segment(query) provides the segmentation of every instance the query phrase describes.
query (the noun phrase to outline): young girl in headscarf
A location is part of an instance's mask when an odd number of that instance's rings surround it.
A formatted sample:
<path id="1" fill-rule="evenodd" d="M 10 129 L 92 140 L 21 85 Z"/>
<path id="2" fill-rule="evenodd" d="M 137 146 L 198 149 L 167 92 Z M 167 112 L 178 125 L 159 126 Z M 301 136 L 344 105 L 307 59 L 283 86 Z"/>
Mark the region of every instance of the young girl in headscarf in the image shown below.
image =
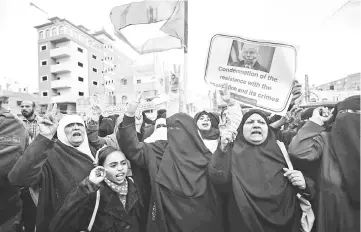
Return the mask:
<path id="1" fill-rule="evenodd" d="M 94 155 L 97 152 L 89 146 L 83 119 L 77 115 L 67 115 L 62 118 L 59 123 L 51 113 L 40 120 L 39 125 L 40 133 L 24 152 L 8 176 L 11 183 L 16 186 L 23 186 L 30 187 L 35 185 L 39 185 L 40 189 L 37 211 L 37 216 L 36 231 L 41 232 L 47 232 L 51 220 L 56 210 L 66 197 L 88 174 L 93 167 Z M 54 133 L 57 133 L 58 139 L 53 139 Z"/>
<path id="2" fill-rule="evenodd" d="M 318 188 L 315 202 L 316 228 L 318 232 L 339 232 L 344 231 L 353 232 L 360 231 L 360 95 L 356 95 L 348 98 L 338 103 L 332 114 L 325 108 L 315 108 L 312 116 L 298 132 L 292 141 L 289 148 L 290 156 L 293 160 L 296 166 L 299 166 L 302 171 L 310 176 L 316 181 Z M 330 132 L 327 132 L 327 123 L 333 121 Z"/>
<path id="3" fill-rule="evenodd" d="M 100 231 L 114 232 L 129 231 L 139 232 L 144 230 L 145 222 L 144 207 L 138 190 L 132 178 L 126 176 L 128 169 L 128 163 L 125 156 L 122 152 L 111 147 L 104 147 L 97 153 L 99 154 L 96 160 L 98 166 L 91 171 L 88 177 L 81 182 L 78 187 L 69 194 L 53 219 L 49 231 L 58 232 L 66 231 L 70 232 L 83 231 L 90 229 L 95 232 Z M 89 229 L 89 224 L 96 204 L 97 194 L 99 194 L 99 202 L 93 226 Z"/>
<path id="4" fill-rule="evenodd" d="M 276 140 L 276 136 L 269 127 L 266 115 L 261 110 L 249 110 L 243 117 L 237 133 L 230 131 L 222 131 L 220 145 L 212 157 L 210 168 L 210 177 L 216 185 L 220 186 L 219 191 L 225 192 L 228 196 L 227 210 L 228 212 L 228 222 L 230 226 L 230 231 L 259 232 L 276 232 L 280 231 L 299 232 L 300 230 L 301 211 L 297 197 L 297 192 L 309 197 L 311 193 L 305 180 L 301 172 L 288 170 L 286 161 Z"/>
<path id="5" fill-rule="evenodd" d="M 213 153 L 216 149 L 218 145 L 219 133 L 218 125 L 219 123 L 220 117 L 218 114 L 210 112 L 202 111 L 201 111 L 194 116 L 194 120 L 197 126 L 198 130 L 198 132 L 207 148 Z"/>

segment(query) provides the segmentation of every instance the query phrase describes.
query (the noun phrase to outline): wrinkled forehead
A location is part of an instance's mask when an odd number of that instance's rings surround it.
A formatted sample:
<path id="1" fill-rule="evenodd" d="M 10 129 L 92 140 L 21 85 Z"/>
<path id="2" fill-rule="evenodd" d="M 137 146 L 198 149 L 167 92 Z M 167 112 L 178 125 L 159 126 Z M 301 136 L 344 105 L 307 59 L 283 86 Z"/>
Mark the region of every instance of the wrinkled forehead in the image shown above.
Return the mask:
<path id="1" fill-rule="evenodd" d="M 250 115 L 246 120 L 246 122 L 260 120 L 264 122 L 266 122 L 264 118 L 259 114 L 258 113 L 254 113 Z"/>
<path id="2" fill-rule="evenodd" d="M 68 115 L 64 116 L 60 121 L 59 124 L 59 128 L 64 127 L 64 128 L 76 123 L 77 124 L 81 124 L 82 126 L 86 126 L 85 125 L 81 117 L 77 115 Z"/>
<path id="3" fill-rule="evenodd" d="M 248 44 L 244 44 L 242 48 L 242 51 L 254 51 L 258 52 L 259 51 L 259 47 L 258 45 Z"/>

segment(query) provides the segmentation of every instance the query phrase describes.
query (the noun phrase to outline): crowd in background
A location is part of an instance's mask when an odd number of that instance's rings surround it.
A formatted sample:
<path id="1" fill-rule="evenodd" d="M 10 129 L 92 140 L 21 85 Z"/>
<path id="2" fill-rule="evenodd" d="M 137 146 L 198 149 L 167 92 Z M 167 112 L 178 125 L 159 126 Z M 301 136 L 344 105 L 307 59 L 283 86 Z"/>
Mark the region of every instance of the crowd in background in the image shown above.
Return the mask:
<path id="1" fill-rule="evenodd" d="M 88 118 L 84 119 L 77 115 L 60 115 L 56 105 L 50 106 L 44 116 L 35 115 L 33 102 L 25 101 L 21 104 L 23 117 L 18 118 L 0 107 L 0 231 L 39 231 L 125 231 L 194 232 L 251 231 L 264 232 L 295 231 L 339 232 L 360 230 L 360 96 L 352 96 L 338 103 L 332 108 L 321 107 L 302 109 L 293 103 L 301 96 L 301 86 L 295 83 L 293 90 L 293 98 L 286 116 L 278 116 L 255 108 L 243 109 L 231 99 L 227 88 L 220 90 L 222 100 L 228 104 L 221 112 L 202 111 L 192 117 L 184 113 L 168 115 L 165 109 L 158 110 L 155 120 L 149 119 L 146 113 L 136 110 L 141 101 L 141 95 L 129 103 L 125 114 L 102 117 L 100 106 L 93 106 Z"/>

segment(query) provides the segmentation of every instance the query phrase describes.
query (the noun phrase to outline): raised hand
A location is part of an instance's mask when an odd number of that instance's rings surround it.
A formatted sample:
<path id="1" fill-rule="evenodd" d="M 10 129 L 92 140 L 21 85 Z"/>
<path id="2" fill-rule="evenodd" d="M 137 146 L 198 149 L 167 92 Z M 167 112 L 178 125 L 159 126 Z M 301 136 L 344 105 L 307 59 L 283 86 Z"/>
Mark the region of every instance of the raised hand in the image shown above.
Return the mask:
<path id="1" fill-rule="evenodd" d="M 310 117 L 310 121 L 312 121 L 316 123 L 321 126 L 326 122 L 330 120 L 332 118 L 334 109 L 331 110 L 331 111 L 326 107 L 317 107 L 313 112 L 313 114 L 311 118 Z"/>
<path id="2" fill-rule="evenodd" d="M 100 184 L 104 179 L 106 175 L 105 168 L 101 166 L 99 166 L 91 170 L 90 174 L 89 175 L 89 179 L 92 183 L 96 184 Z"/>
<path id="3" fill-rule="evenodd" d="M 141 100 L 143 93 L 144 92 L 141 92 L 137 94 L 136 98 L 132 101 L 128 103 L 127 109 L 125 113 L 126 116 L 130 117 L 134 117 L 136 113 L 138 107 L 141 101 Z"/>
<path id="4" fill-rule="evenodd" d="M 224 84 L 224 85 L 221 90 L 219 90 L 220 95 L 222 100 L 228 104 L 231 100 L 230 93 L 228 89 L 228 84 Z"/>
<path id="5" fill-rule="evenodd" d="M 236 139 L 237 135 L 237 131 L 235 131 L 228 129 L 225 128 L 223 129 L 220 128 L 220 137 L 221 137 L 220 141 L 221 145 L 221 149 L 224 151 L 226 147 L 229 143 L 231 143 Z"/>
<path id="6" fill-rule="evenodd" d="M 51 108 L 51 104 L 49 104 L 48 107 L 47 112 L 44 116 L 39 118 L 38 122 L 39 128 L 39 133 L 43 135 L 45 137 L 49 139 L 52 139 L 57 130 L 59 123 L 57 119 L 56 118 L 57 108 L 57 104 L 54 104 Z"/>
<path id="7" fill-rule="evenodd" d="M 297 187 L 301 190 L 307 189 L 306 188 L 306 184 L 305 179 L 301 171 L 295 170 L 291 170 L 287 168 L 283 168 L 284 172 L 285 170 L 284 176 L 288 178 L 292 185 Z"/>
<path id="8" fill-rule="evenodd" d="M 90 113 L 88 117 L 88 122 L 90 121 L 99 122 L 99 119 L 102 112 L 100 106 L 95 104 L 96 105 L 92 105 L 92 107 L 90 109 Z"/>

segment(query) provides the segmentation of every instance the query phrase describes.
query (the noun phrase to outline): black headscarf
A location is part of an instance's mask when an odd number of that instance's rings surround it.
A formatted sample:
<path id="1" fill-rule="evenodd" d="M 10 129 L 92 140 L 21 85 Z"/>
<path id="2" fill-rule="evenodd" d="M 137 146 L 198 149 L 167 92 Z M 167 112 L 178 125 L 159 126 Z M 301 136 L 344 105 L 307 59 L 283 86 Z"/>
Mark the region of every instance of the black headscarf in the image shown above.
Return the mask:
<path id="1" fill-rule="evenodd" d="M 209 161 L 212 154 L 211 153 L 204 144 L 198 133 L 198 129 L 194 121 L 189 115 L 182 113 L 178 113 L 167 119 L 167 125 L 168 131 L 167 135 L 168 141 L 168 146 L 163 156 L 156 179 L 157 182 L 174 192 L 182 196 L 189 197 L 197 197 L 203 195 L 206 190 L 207 182 L 207 178 L 206 174 Z"/>
<path id="2" fill-rule="evenodd" d="M 352 96 L 337 104 L 335 110 L 337 114 L 330 133 L 330 155 L 336 160 L 339 165 L 343 180 L 343 186 L 348 194 L 353 206 L 359 209 L 360 205 L 360 114 L 348 112 L 344 113 L 340 113 L 340 111 L 351 110 L 355 111 L 360 109 L 360 95 Z"/>
<path id="3" fill-rule="evenodd" d="M 114 131 L 116 121 L 119 116 L 120 115 L 111 115 L 107 117 L 103 117 L 102 114 L 99 119 L 99 135 L 100 137 L 104 137 L 113 133 Z"/>
<path id="4" fill-rule="evenodd" d="M 273 225 L 280 227 L 288 225 L 294 218 L 297 205 L 296 192 L 295 188 L 290 184 L 287 178 L 283 176 L 284 172 L 283 170 L 287 165 L 280 149 L 276 141 L 276 136 L 272 130 L 268 127 L 268 136 L 264 143 L 260 145 L 253 145 L 246 140 L 243 135 L 243 127 L 246 121 L 251 115 L 256 114 L 260 115 L 268 124 L 267 116 L 262 111 L 253 109 L 245 113 L 238 129 L 238 135 L 234 143 L 231 151 L 232 161 L 232 183 L 234 195 L 241 215 L 245 218 L 245 222 L 248 226 L 248 231 L 264 231 L 263 226 L 265 221 Z"/>
<path id="5" fill-rule="evenodd" d="M 199 130 L 203 139 L 211 140 L 215 140 L 219 138 L 220 134 L 218 126 L 219 124 L 219 115 L 215 113 L 203 111 L 201 111 L 194 116 L 194 120 L 197 125 L 197 122 L 202 115 L 206 115 L 210 118 L 211 124 L 211 128 L 208 130 Z"/>

